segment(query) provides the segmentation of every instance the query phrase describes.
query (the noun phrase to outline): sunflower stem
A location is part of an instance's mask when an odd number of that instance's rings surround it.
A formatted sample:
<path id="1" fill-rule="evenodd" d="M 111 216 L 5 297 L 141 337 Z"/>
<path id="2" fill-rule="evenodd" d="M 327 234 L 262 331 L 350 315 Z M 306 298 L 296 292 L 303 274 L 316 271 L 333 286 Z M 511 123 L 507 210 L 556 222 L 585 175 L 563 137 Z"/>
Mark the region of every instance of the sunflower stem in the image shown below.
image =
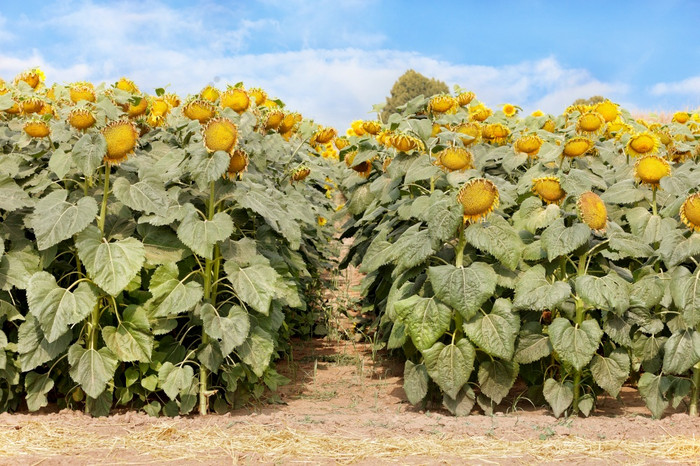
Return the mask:
<path id="1" fill-rule="evenodd" d="M 579 413 L 580 386 L 581 384 L 581 370 L 575 369 L 573 384 L 573 413 L 577 416 Z M 584 304 L 582 299 L 577 296 L 575 297 L 576 307 L 576 313 L 575 322 L 577 327 L 581 325 L 585 318 L 585 309 Z"/>
<path id="2" fill-rule="evenodd" d="M 652 203 L 651 201 L 652 212 L 654 216 L 658 215 L 657 206 L 657 199 L 656 201 L 657 193 L 657 189 L 653 188 L 652 189 Z"/>
<path id="3" fill-rule="evenodd" d="M 456 256 L 455 259 L 455 263 L 456 267 L 462 267 L 463 263 L 464 249 L 466 245 L 466 239 L 464 231 L 464 224 L 463 222 L 459 228 L 459 239 L 455 251 Z"/>
<path id="4" fill-rule="evenodd" d="M 212 284 L 218 280 L 218 266 L 216 272 L 217 277 L 212 282 L 213 274 L 213 266 L 218 254 L 218 247 L 214 247 L 214 257 L 211 259 L 205 259 L 204 282 L 204 298 L 205 302 L 215 305 L 215 300 L 212 291 Z M 209 395 L 207 383 L 208 381 L 208 371 L 204 364 L 200 365 L 199 384 L 199 415 L 206 415 L 208 412 L 208 399 Z M 209 198 L 207 205 L 207 216 L 208 220 L 212 220 L 214 215 L 216 206 L 215 197 L 215 181 L 210 181 Z M 201 342 L 204 346 L 209 343 L 209 337 L 202 327 L 201 338 Z"/>
<path id="5" fill-rule="evenodd" d="M 694 417 L 698 417 L 698 405 L 700 390 L 700 363 L 697 363 L 693 368 L 690 405 L 689 410 L 689 415 Z"/>
<path id="6" fill-rule="evenodd" d="M 100 213 L 100 217 L 98 221 L 98 228 L 104 237 L 104 230 L 106 218 L 107 204 L 109 194 L 110 176 L 110 168 L 109 164 L 105 164 L 105 177 L 103 195 L 101 209 Z"/>

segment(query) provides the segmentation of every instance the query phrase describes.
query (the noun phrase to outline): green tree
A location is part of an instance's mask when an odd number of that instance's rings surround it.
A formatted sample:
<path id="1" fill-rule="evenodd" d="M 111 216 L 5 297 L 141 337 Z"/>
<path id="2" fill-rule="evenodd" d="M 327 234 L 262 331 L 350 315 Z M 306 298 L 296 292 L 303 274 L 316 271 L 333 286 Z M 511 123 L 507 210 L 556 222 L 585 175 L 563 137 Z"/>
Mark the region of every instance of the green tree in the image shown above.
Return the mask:
<path id="1" fill-rule="evenodd" d="M 586 99 L 581 98 L 577 99 L 573 102 L 573 105 L 593 105 L 604 101 L 606 99 L 602 96 L 598 95 L 594 95 Z"/>
<path id="2" fill-rule="evenodd" d="M 383 108 L 381 116 L 384 122 L 393 113 L 397 112 L 397 108 L 419 95 L 430 96 L 441 93 L 449 93 L 449 88 L 445 83 L 434 78 L 428 78 L 413 70 L 410 69 L 397 79 L 391 90 L 391 94 L 387 99 L 387 105 Z"/>

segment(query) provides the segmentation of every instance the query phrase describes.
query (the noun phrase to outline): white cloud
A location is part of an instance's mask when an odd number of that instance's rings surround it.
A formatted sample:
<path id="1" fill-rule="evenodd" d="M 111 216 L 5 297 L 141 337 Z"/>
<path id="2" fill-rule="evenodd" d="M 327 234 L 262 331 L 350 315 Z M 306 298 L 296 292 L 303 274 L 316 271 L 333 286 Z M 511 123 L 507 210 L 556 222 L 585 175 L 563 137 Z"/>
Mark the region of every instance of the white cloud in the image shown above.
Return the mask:
<path id="1" fill-rule="evenodd" d="M 658 96 L 662 96 L 674 94 L 679 95 L 700 96 L 700 76 L 694 76 L 681 81 L 662 83 L 658 83 L 651 87 L 651 94 Z"/>

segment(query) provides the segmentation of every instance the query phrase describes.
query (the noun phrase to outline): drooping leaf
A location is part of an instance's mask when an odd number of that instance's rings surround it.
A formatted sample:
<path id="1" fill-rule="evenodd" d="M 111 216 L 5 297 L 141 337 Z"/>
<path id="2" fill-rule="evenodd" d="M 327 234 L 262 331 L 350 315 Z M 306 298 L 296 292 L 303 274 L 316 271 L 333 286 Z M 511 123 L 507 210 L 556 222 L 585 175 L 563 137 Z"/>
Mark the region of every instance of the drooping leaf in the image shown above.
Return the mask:
<path id="1" fill-rule="evenodd" d="M 519 235 L 507 221 L 501 217 L 496 215 L 492 215 L 488 223 L 474 223 L 465 229 L 465 236 L 468 242 L 479 250 L 486 251 L 497 259 L 505 266 L 514 271 L 520 261 L 523 245 Z"/>
<path id="2" fill-rule="evenodd" d="M 36 411 L 48 405 L 48 400 L 46 395 L 54 388 L 54 382 L 51 378 L 49 372 L 42 374 L 35 372 L 29 372 L 25 377 L 26 400 L 29 411 Z"/>
<path id="3" fill-rule="evenodd" d="M 121 177 L 116 179 L 113 184 L 113 193 L 118 200 L 133 210 L 147 213 L 157 213 L 165 211 L 169 205 L 169 199 L 167 194 L 159 180 L 157 182 L 146 180 L 139 181 L 133 184 L 126 178 Z"/>
<path id="4" fill-rule="evenodd" d="M 432 205 L 426 215 L 429 235 L 433 241 L 447 241 L 455 237 L 455 234 L 462 221 L 462 214 L 463 208 L 453 199 L 445 199 Z"/>
<path id="5" fill-rule="evenodd" d="M 177 366 L 170 362 L 164 362 L 158 372 L 158 381 L 163 390 L 171 400 L 175 400 L 180 393 L 188 389 L 190 386 L 194 377 L 194 371 L 190 365 L 177 365 Z"/>
<path id="6" fill-rule="evenodd" d="M 213 248 L 216 243 L 224 240 L 230 236 L 233 231 L 233 223 L 230 216 L 223 212 L 216 213 L 211 220 L 201 218 L 198 212 L 192 207 L 190 207 L 177 229 L 177 235 L 179 239 L 195 253 L 207 259 L 213 259 Z"/>
<path id="7" fill-rule="evenodd" d="M 491 360 L 480 363 L 478 374 L 478 379 L 480 388 L 482 393 L 490 398 L 495 404 L 499 404 L 509 392 L 514 383 L 519 371 L 519 367 L 517 363 L 503 360 Z"/>
<path id="8" fill-rule="evenodd" d="M 548 227 L 544 231 L 541 236 L 541 242 L 542 248 L 547 252 L 547 257 L 550 262 L 560 256 L 569 254 L 588 241 L 591 231 L 587 224 L 581 223 L 576 223 L 570 227 L 566 227 L 562 218 L 556 220 Z"/>
<path id="9" fill-rule="evenodd" d="M 666 342 L 664 348 L 663 369 L 666 374 L 683 374 L 700 361 L 700 334 L 694 329 L 684 329 L 673 334 Z"/>
<path id="10" fill-rule="evenodd" d="M 466 384 L 458 394 L 456 398 L 449 397 L 447 394 L 443 394 L 443 405 L 455 416 L 460 417 L 469 415 L 473 408 L 476 402 L 476 396 L 472 388 L 467 385 Z"/>
<path id="11" fill-rule="evenodd" d="M 407 331 L 417 349 L 422 351 L 429 348 L 448 330 L 452 316 L 452 312 L 450 308 L 435 298 L 425 298 L 415 295 L 395 303 L 394 308 L 398 318 L 406 325 Z"/>
<path id="12" fill-rule="evenodd" d="M 199 311 L 202 319 L 205 332 L 211 337 L 220 340 L 220 345 L 222 354 L 225 358 L 237 347 L 245 342 L 250 330 L 250 322 L 248 314 L 245 310 L 238 306 L 234 306 L 229 309 L 227 316 L 221 316 L 217 310 L 211 304 L 207 303 L 202 306 Z"/>
<path id="13" fill-rule="evenodd" d="M 522 273 L 516 284 L 515 291 L 515 296 L 513 304 L 516 309 L 528 309 L 541 311 L 554 309 L 571 295 L 571 287 L 567 282 L 556 281 L 552 284 L 547 280 L 544 267 L 538 264 Z"/>
<path id="14" fill-rule="evenodd" d="M 653 418 L 658 419 L 662 416 L 669 403 L 664 395 L 665 387 L 669 384 L 667 376 L 653 374 L 645 371 L 641 376 L 638 382 L 638 386 L 639 392 L 652 414 Z"/>
<path id="15" fill-rule="evenodd" d="M 33 213 L 29 218 L 29 223 L 34 232 L 37 239 L 38 250 L 44 250 L 84 230 L 96 217 L 98 210 L 97 202 L 91 197 L 84 197 L 73 203 L 67 202 L 68 190 L 57 190 L 49 194 L 37 202 Z"/>
<path id="16" fill-rule="evenodd" d="M 567 381 L 562 384 L 551 378 L 549 378 L 544 382 L 543 391 L 543 395 L 552 408 L 554 416 L 558 418 L 571 404 L 573 400 L 573 387 L 571 382 Z"/>
<path id="17" fill-rule="evenodd" d="M 550 355 L 552 350 L 552 346 L 548 336 L 542 333 L 542 326 L 537 322 L 527 322 L 521 326 L 520 332 L 516 341 L 513 358 L 514 361 L 520 364 L 528 364 Z"/>
<path id="18" fill-rule="evenodd" d="M 13 179 L 4 175 L 0 175 L 0 210 L 11 212 L 26 207 L 31 207 L 35 203 L 30 197 Z"/>
<path id="19" fill-rule="evenodd" d="M 600 343 L 603 333 L 596 320 L 586 320 L 579 326 L 574 326 L 566 318 L 558 317 L 549 325 L 549 334 L 553 348 L 564 361 L 572 365 L 575 369 L 580 370 L 589 362 L 595 353 Z"/>
<path id="20" fill-rule="evenodd" d="M 478 313 L 463 325 L 464 332 L 469 338 L 473 342 L 481 349 L 492 356 L 509 360 L 513 357 L 515 342 L 520 326 L 520 317 L 512 311 L 510 300 L 497 298 L 490 313 Z"/>
<path id="21" fill-rule="evenodd" d="M 249 365 L 253 371 L 258 377 L 262 377 L 270 363 L 272 355 L 274 351 L 274 342 L 270 334 L 259 327 L 255 327 L 250 333 L 245 342 L 235 349 L 242 361 Z"/>
<path id="22" fill-rule="evenodd" d="M 694 326 L 700 323 L 700 268 L 692 275 L 687 268 L 680 266 L 674 270 L 671 278 L 670 291 L 674 304 L 681 312 L 686 325 Z"/>
<path id="23" fill-rule="evenodd" d="M 637 237 L 629 233 L 621 232 L 615 232 L 610 235 L 609 240 L 609 244 L 610 248 L 617 252 L 622 258 L 628 257 L 639 258 L 651 257 L 654 253 L 654 249 Z"/>
<path id="24" fill-rule="evenodd" d="M 203 290 L 200 284 L 190 279 L 187 281 L 179 279 L 179 272 L 176 264 L 172 262 L 161 265 L 154 273 L 150 283 L 149 289 L 153 296 L 155 302 L 155 306 L 152 313 L 153 317 L 167 317 L 190 311 L 203 298 Z"/>
<path id="25" fill-rule="evenodd" d="M 435 295 L 443 302 L 456 310 L 467 320 L 474 316 L 480 308 L 482 304 L 494 294 L 497 279 L 496 274 L 491 266 L 477 261 L 466 267 L 457 267 L 450 265 L 432 267 L 428 268 L 428 277 L 434 289 Z"/>
<path id="26" fill-rule="evenodd" d="M 630 307 L 630 284 L 615 273 L 612 272 L 602 277 L 596 277 L 589 275 L 585 275 L 581 276 L 576 279 L 576 292 L 584 301 L 587 305 L 597 309 L 613 312 L 620 315 Z"/>
<path id="27" fill-rule="evenodd" d="M 81 387 L 86 394 L 93 398 L 97 398 L 105 389 L 108 383 L 112 378 L 119 362 L 113 353 L 107 348 L 102 348 L 98 350 L 92 348 L 86 349 L 76 343 L 69 348 L 68 355 L 69 363 L 71 367 L 69 372 L 72 379 L 81 385 Z"/>
<path id="28" fill-rule="evenodd" d="M 20 326 L 18 333 L 18 351 L 20 358 L 20 365 L 23 372 L 29 371 L 47 362 L 52 360 L 64 352 L 72 340 L 72 334 L 68 332 L 60 337 L 56 341 L 49 343 L 45 338 L 38 321 L 31 313 Z"/>
<path id="29" fill-rule="evenodd" d="M 102 335 L 108 348 L 114 353 L 119 360 L 127 362 L 132 361 L 150 362 L 154 344 L 154 339 L 151 332 L 147 314 L 143 308 L 135 306 L 129 306 L 125 310 L 117 327 L 109 326 L 103 327 L 102 331 Z"/>
<path id="30" fill-rule="evenodd" d="M 391 243 L 386 239 L 387 235 L 386 231 L 382 231 L 374 237 L 367 250 L 363 258 L 362 264 L 360 266 L 360 272 L 367 274 L 373 272 L 394 259 L 395 248 L 394 247 L 394 243 Z"/>
<path id="31" fill-rule="evenodd" d="M 74 145 L 72 151 L 73 161 L 84 176 L 92 176 L 95 172 L 102 164 L 103 158 L 106 153 L 107 149 L 106 141 L 104 137 L 101 133 L 95 133 L 87 132 Z"/>
<path id="32" fill-rule="evenodd" d="M 393 255 L 397 264 L 397 274 L 418 265 L 427 259 L 434 251 L 428 230 L 420 230 L 420 223 L 405 231 L 397 240 L 393 247 Z"/>
<path id="33" fill-rule="evenodd" d="M 428 373 L 424 364 L 415 364 L 408 359 L 405 363 L 403 388 L 410 403 L 416 405 L 422 401 L 427 394 L 428 388 Z"/>
<path id="34" fill-rule="evenodd" d="M 188 162 L 188 168 L 200 188 L 204 188 L 210 182 L 218 180 L 225 174 L 230 162 L 230 157 L 225 151 L 217 151 L 209 154 L 203 146 L 199 150 L 193 151 L 190 156 Z"/>
<path id="35" fill-rule="evenodd" d="M 269 314 L 270 305 L 273 299 L 276 295 L 276 284 L 279 278 L 278 273 L 271 267 L 267 265 L 259 263 L 244 267 L 239 267 L 238 264 L 232 261 L 227 261 L 224 266 L 224 270 L 236 293 L 243 301 L 257 311 L 265 315 Z"/>
<path id="36" fill-rule="evenodd" d="M 617 348 L 607 357 L 595 354 L 591 362 L 590 367 L 593 378 L 597 385 L 604 389 L 613 397 L 617 397 L 624 382 L 628 379 L 630 371 L 630 360 L 626 349 L 622 348 Z"/>
<path id="37" fill-rule="evenodd" d="M 452 398 L 456 397 L 458 393 L 467 382 L 472 371 L 475 355 L 475 348 L 465 339 L 461 339 L 455 344 L 445 345 L 439 342 L 422 352 L 425 360 L 425 365 L 428 373 L 442 390 L 446 394 Z"/>
<path id="38" fill-rule="evenodd" d="M 13 287 L 24 290 L 26 289 L 33 274 L 40 271 L 40 257 L 36 252 L 28 248 L 21 250 L 11 250 L 0 257 L 0 290 L 10 291 Z"/>

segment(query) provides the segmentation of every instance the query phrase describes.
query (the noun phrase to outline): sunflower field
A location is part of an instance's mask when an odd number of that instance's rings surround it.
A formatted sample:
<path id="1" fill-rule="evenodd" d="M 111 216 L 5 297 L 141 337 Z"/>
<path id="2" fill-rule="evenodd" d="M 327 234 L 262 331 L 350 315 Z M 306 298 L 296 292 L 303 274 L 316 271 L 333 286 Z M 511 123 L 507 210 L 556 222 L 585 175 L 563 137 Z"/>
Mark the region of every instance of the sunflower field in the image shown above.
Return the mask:
<path id="1" fill-rule="evenodd" d="M 0 82 L 0 409 L 16 410 L 23 401 L 32 412 L 52 401 L 60 407 L 83 408 L 92 415 L 103 415 L 118 406 L 144 410 L 151 415 L 219 412 L 239 406 L 286 381 L 271 364 L 288 346 L 289 338 L 308 326 L 313 293 L 334 254 L 332 232 L 325 221 L 335 212 L 330 193 L 336 163 L 320 156 L 321 143 L 334 137 L 334 130 L 313 124 L 260 90 L 237 85 L 221 91 L 210 86 L 184 100 L 161 89 L 147 96 L 125 77 L 112 85 L 83 82 L 46 87 L 42 71 L 35 69 L 19 74 L 12 83 Z"/>

